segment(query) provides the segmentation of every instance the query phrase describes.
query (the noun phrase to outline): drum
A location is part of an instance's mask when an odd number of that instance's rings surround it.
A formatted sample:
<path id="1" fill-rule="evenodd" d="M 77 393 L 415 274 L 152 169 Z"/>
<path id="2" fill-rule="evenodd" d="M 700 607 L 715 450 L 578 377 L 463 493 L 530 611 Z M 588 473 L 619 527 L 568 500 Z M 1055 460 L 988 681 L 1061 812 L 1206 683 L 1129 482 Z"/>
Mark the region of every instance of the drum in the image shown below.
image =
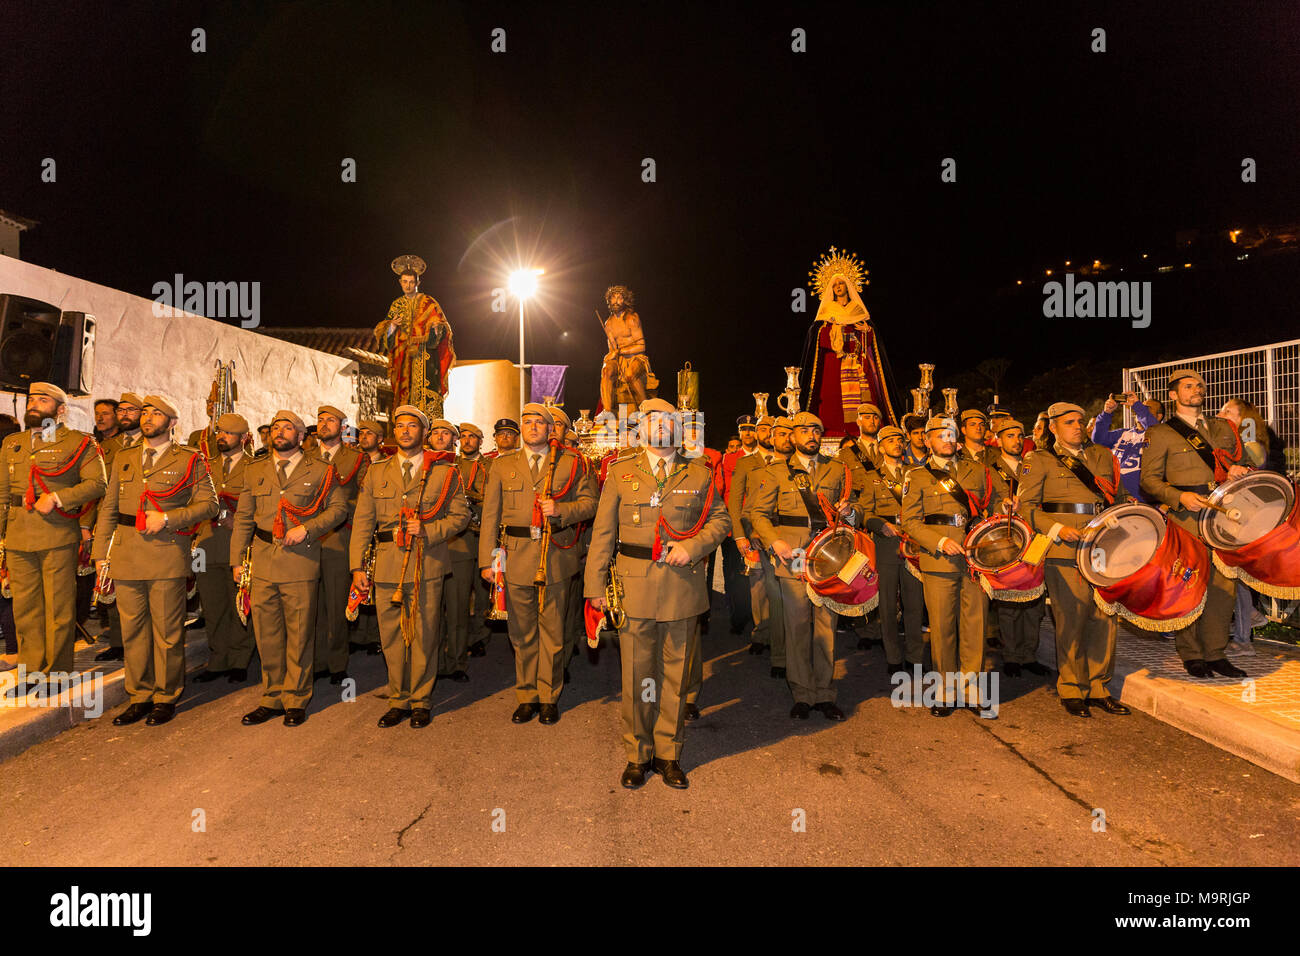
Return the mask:
<path id="1" fill-rule="evenodd" d="M 1155 508 L 1144 504 L 1129 503 L 1108 508 L 1082 528 L 1082 537 L 1076 558 L 1080 573 L 1095 588 L 1094 599 L 1107 614 L 1118 614 L 1144 630 L 1167 632 L 1182 629 L 1196 620 L 1204 608 L 1211 568 L 1207 550 L 1198 538 L 1169 521 Z"/>
<path id="2" fill-rule="evenodd" d="M 999 515 L 986 518 L 972 526 L 964 541 L 969 565 L 978 573 L 980 583 L 991 599 L 1015 602 L 1027 602 L 1035 600 L 1045 592 L 1043 565 L 1034 566 L 1022 560 L 1034 537 L 1032 527 L 1019 515 L 1003 516 Z"/>
<path id="3" fill-rule="evenodd" d="M 1217 487 L 1208 498 L 1210 505 L 1199 513 L 1199 527 L 1202 537 L 1214 550 L 1213 561 L 1221 572 L 1266 595 L 1288 600 L 1300 599 L 1300 497 L 1291 481 L 1274 472 L 1250 472 Z"/>
<path id="4" fill-rule="evenodd" d="M 841 525 L 835 525 L 820 532 L 805 549 L 805 567 L 803 574 L 809 599 L 817 606 L 824 606 L 841 615 L 861 617 L 877 606 L 879 581 L 875 566 L 875 548 L 870 534 Z"/>

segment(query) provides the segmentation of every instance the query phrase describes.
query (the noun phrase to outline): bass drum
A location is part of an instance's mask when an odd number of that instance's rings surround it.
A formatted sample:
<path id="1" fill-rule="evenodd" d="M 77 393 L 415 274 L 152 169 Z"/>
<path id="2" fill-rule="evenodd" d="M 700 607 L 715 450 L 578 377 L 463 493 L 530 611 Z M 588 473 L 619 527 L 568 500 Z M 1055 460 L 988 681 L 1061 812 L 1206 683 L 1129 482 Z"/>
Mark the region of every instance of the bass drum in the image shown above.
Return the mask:
<path id="1" fill-rule="evenodd" d="M 803 577 L 808 595 L 813 604 L 826 607 L 840 615 L 861 617 L 877 606 L 879 581 L 875 566 L 875 548 L 870 534 L 841 525 L 825 528 L 806 547 Z"/>
<path id="2" fill-rule="evenodd" d="M 991 599 L 1015 602 L 1030 602 L 1040 597 L 1045 591 L 1043 564 L 1035 566 L 1023 561 L 1024 556 L 1035 535 L 1027 521 L 1017 515 L 1005 516 L 990 516 L 972 526 L 964 541 L 968 562 L 978 574 L 981 585 Z"/>
<path id="3" fill-rule="evenodd" d="M 1292 481 L 1274 472 L 1252 472 L 1219 485 L 1208 498 L 1211 506 L 1200 511 L 1199 526 L 1202 537 L 1214 550 L 1213 561 L 1221 572 L 1264 594 L 1286 600 L 1300 599 L 1300 498 Z"/>
<path id="4" fill-rule="evenodd" d="M 1131 503 L 1109 507 L 1084 527 L 1076 559 L 1080 574 L 1095 588 L 1094 599 L 1107 614 L 1118 614 L 1145 631 L 1170 632 L 1193 624 L 1204 608 L 1211 568 L 1207 549 L 1199 539 L 1169 521 L 1153 506 Z"/>

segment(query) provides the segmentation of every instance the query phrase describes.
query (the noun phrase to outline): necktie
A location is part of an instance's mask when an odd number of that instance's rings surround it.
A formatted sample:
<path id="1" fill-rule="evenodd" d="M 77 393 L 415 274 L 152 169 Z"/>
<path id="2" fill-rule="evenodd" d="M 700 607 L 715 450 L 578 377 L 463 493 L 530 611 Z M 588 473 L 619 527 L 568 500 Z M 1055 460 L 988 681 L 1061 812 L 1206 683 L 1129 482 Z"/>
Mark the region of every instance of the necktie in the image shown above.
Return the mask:
<path id="1" fill-rule="evenodd" d="M 409 484 L 411 480 L 413 468 L 412 467 L 412 463 L 409 461 L 404 461 L 402 466 L 404 479 L 404 484 Z"/>
<path id="2" fill-rule="evenodd" d="M 657 462 L 655 476 L 659 484 L 662 485 L 666 479 L 666 461 L 662 458 Z"/>
<path id="3" fill-rule="evenodd" d="M 1196 420 L 1196 430 L 1204 437 L 1208 440 L 1208 426 L 1206 420 L 1203 416 L 1198 416 Z"/>
<path id="4" fill-rule="evenodd" d="M 228 476 L 230 467 L 230 456 L 222 456 L 222 465 L 221 476 L 223 480 Z"/>
<path id="5" fill-rule="evenodd" d="M 148 447 L 145 451 L 143 467 L 146 472 L 152 471 L 155 457 L 155 451 L 152 447 Z"/>
<path id="6" fill-rule="evenodd" d="M 282 488 L 287 484 L 287 475 L 288 461 L 283 459 L 278 462 L 279 483 Z"/>
<path id="7" fill-rule="evenodd" d="M 532 480 L 535 485 L 539 477 L 539 465 L 540 455 L 532 454 L 530 457 L 530 471 L 532 476 Z"/>
<path id="8" fill-rule="evenodd" d="M 323 456 L 326 463 L 330 463 L 332 459 L 332 451 L 326 451 Z"/>

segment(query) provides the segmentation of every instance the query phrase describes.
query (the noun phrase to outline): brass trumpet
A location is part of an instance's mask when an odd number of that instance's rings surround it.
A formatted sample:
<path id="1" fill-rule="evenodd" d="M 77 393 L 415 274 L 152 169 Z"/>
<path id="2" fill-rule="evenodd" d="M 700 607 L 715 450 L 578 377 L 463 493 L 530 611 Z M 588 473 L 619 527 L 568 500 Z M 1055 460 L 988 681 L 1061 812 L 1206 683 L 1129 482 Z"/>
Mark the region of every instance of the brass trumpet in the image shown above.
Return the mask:
<path id="1" fill-rule="evenodd" d="M 626 624 L 626 616 L 622 603 L 625 592 L 623 584 L 619 578 L 612 563 L 608 569 L 608 578 L 605 591 L 604 626 L 606 630 L 621 630 Z"/>

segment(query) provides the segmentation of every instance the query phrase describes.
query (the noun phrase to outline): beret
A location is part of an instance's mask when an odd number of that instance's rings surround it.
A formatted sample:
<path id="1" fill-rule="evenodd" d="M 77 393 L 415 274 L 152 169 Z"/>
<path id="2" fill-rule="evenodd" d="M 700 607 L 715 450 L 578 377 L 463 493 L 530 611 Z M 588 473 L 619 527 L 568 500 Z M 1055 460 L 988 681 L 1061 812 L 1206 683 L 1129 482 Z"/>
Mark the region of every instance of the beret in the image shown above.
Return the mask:
<path id="1" fill-rule="evenodd" d="M 1049 406 L 1046 413 L 1049 420 L 1056 418 L 1071 412 L 1077 412 L 1081 414 L 1085 414 L 1084 409 L 1076 404 L 1065 402 L 1057 402 Z"/>
<path id="2" fill-rule="evenodd" d="M 536 414 L 541 416 L 546 422 L 549 427 L 553 427 L 555 423 L 552 411 L 552 407 L 537 403 L 531 402 L 524 405 L 521 411 L 521 418 L 527 414 Z"/>
<path id="3" fill-rule="evenodd" d="M 1175 387 L 1180 380 L 1184 378 L 1192 378 L 1203 386 L 1207 386 L 1200 373 L 1192 369 L 1185 368 L 1172 371 L 1169 376 L 1168 383 L 1171 388 Z"/>
<path id="4" fill-rule="evenodd" d="M 953 419 L 941 416 L 930 417 L 926 424 L 925 431 L 928 432 L 949 429 L 957 431 L 957 425 Z"/>
<path id="5" fill-rule="evenodd" d="M 279 421 L 287 421 L 294 425 L 299 432 L 305 432 L 306 427 L 301 417 L 292 411 L 283 409 L 276 412 L 272 419 L 272 425 Z"/>
<path id="6" fill-rule="evenodd" d="M 824 432 L 824 426 L 820 418 L 810 412 L 804 411 L 793 416 L 791 428 L 804 427 L 815 427 Z"/>
<path id="7" fill-rule="evenodd" d="M 323 405 L 318 408 L 318 416 L 321 414 L 329 414 L 334 416 L 340 420 L 340 423 L 344 422 L 347 418 L 346 414 L 336 407 L 329 405 Z"/>
<path id="8" fill-rule="evenodd" d="M 481 429 L 473 423 L 466 422 L 459 425 L 459 434 L 473 434 L 481 439 L 484 437 Z"/>
<path id="9" fill-rule="evenodd" d="M 169 400 L 158 395 L 145 395 L 142 406 L 151 406 L 163 412 L 169 417 L 175 419 L 180 418 L 173 403 Z"/>
<path id="10" fill-rule="evenodd" d="M 361 420 L 357 426 L 358 430 L 369 430 L 378 438 L 382 440 L 386 434 L 386 430 L 384 426 L 377 422 L 372 420 Z"/>
<path id="11" fill-rule="evenodd" d="M 877 442 L 882 442 L 887 439 L 892 438 L 900 438 L 905 440 L 906 436 L 902 429 L 892 425 L 882 427 L 876 436 Z"/>
<path id="12" fill-rule="evenodd" d="M 676 408 L 663 399 L 657 398 L 650 398 L 643 401 L 637 410 L 643 415 L 653 412 L 670 413 L 676 413 Z"/>
<path id="13" fill-rule="evenodd" d="M 883 417 L 881 411 L 878 406 L 873 403 L 862 403 L 857 406 L 857 415 L 861 416 L 868 413 L 873 413 L 879 416 Z"/>
<path id="14" fill-rule="evenodd" d="M 426 433 L 429 429 L 429 420 L 427 414 L 417 407 L 409 404 L 400 406 L 394 411 L 392 418 L 394 423 L 396 423 L 396 419 L 401 416 L 411 416 L 416 418 L 421 424 Z"/>
<path id="15" fill-rule="evenodd" d="M 998 435 L 1005 431 L 1014 428 L 1019 428 L 1023 433 L 1024 429 L 1023 424 L 1013 418 L 1009 418 L 1000 424 L 995 430 Z"/>
<path id="16" fill-rule="evenodd" d="M 223 413 L 217 420 L 216 429 L 236 434 L 248 433 L 249 429 L 249 425 L 246 419 L 242 416 L 233 412 Z"/>
<path id="17" fill-rule="evenodd" d="M 129 404 L 138 407 L 142 407 L 143 403 L 143 399 L 136 393 L 132 392 L 124 392 L 119 400 L 119 404 Z"/>
<path id="18" fill-rule="evenodd" d="M 963 425 L 970 419 L 977 418 L 987 423 L 987 416 L 984 412 L 977 409 L 968 409 L 961 412 L 960 416 L 960 420 Z"/>
<path id="19" fill-rule="evenodd" d="M 61 388 L 50 383 L 42 382 L 32 382 L 28 390 L 29 396 L 40 395 L 52 398 L 62 404 L 66 404 L 68 399 L 66 392 Z"/>
<path id="20" fill-rule="evenodd" d="M 429 430 L 440 428 L 446 429 L 450 431 L 458 437 L 459 435 L 459 430 L 456 425 L 447 420 L 439 418 L 440 419 L 434 419 L 429 422 Z"/>

